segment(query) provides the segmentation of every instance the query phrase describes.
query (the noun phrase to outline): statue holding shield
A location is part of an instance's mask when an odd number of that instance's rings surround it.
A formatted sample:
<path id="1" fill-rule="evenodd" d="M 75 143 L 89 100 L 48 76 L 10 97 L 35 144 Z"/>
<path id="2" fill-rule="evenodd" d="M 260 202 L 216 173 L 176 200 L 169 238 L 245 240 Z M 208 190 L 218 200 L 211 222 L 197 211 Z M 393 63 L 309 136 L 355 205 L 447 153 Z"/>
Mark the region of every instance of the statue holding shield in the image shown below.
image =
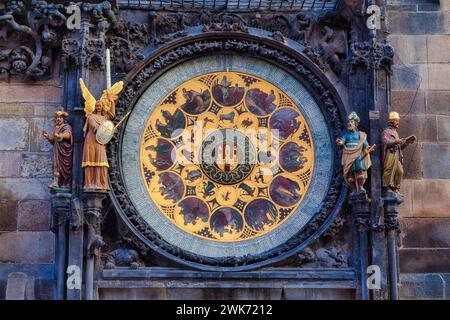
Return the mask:
<path id="1" fill-rule="evenodd" d="M 115 126 L 111 121 L 115 116 L 115 102 L 118 96 L 123 87 L 123 81 L 118 82 L 111 87 L 104 90 L 100 100 L 96 100 L 94 96 L 88 90 L 82 79 L 79 79 L 83 97 L 85 100 L 85 109 L 86 121 L 84 129 L 85 138 L 83 150 L 82 165 L 84 169 L 84 189 L 101 189 L 105 190 L 109 189 L 108 184 L 108 168 L 109 166 L 106 153 L 106 144 L 111 138 L 115 130 Z"/>

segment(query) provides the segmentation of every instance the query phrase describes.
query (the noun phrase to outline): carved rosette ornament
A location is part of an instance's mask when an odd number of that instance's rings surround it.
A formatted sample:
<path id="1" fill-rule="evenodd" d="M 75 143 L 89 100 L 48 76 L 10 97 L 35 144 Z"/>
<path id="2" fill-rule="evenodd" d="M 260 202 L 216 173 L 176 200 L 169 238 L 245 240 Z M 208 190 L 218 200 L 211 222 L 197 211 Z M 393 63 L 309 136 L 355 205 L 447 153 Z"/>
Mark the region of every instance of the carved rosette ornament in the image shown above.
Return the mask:
<path id="1" fill-rule="evenodd" d="M 124 184 L 122 171 L 127 169 L 123 168 L 122 156 L 124 147 L 130 148 L 123 141 L 124 132 L 128 131 L 126 123 L 118 136 L 114 137 L 109 146 L 110 178 L 114 198 L 113 202 L 120 215 L 131 223 L 139 239 L 151 248 L 182 263 L 207 270 L 218 267 L 240 269 L 249 269 L 278 261 L 287 255 L 294 249 L 300 246 L 306 246 L 313 235 L 325 229 L 324 225 L 331 223 L 344 200 L 345 189 L 340 168 L 340 157 L 338 152 L 332 154 L 332 173 L 328 190 L 320 205 L 320 209 L 311 214 L 312 218 L 302 229 L 276 247 L 259 253 L 233 254 L 215 257 L 194 253 L 168 241 L 159 233 L 165 231 L 156 231 L 141 214 L 141 209 L 137 209 L 136 204 L 130 197 L 130 191 Z M 267 59 L 285 67 L 306 84 L 311 93 L 317 101 L 328 124 L 331 136 L 337 138 L 343 128 L 342 113 L 335 97 L 324 80 L 302 62 L 301 58 L 287 53 L 266 43 L 262 44 L 255 38 L 253 40 L 229 39 L 223 36 L 219 37 L 210 37 L 173 47 L 155 58 L 146 62 L 144 66 L 140 69 L 126 85 L 117 107 L 117 111 L 119 118 L 128 111 L 125 107 L 132 109 L 138 98 L 153 80 L 156 74 L 160 74 L 182 61 L 195 58 L 204 55 L 212 56 L 226 52 L 243 56 L 249 56 Z M 164 131 L 169 125 L 174 126 L 175 122 L 166 122 L 161 116 L 158 127 Z M 164 145 L 155 144 L 151 150 L 165 150 Z M 169 198 L 177 195 L 177 190 L 167 189 Z M 155 173 L 151 170 L 144 175 L 151 180 Z M 169 94 L 163 101 L 173 101 L 177 99 Z M 127 123 L 134 123 L 133 111 Z M 174 110 L 168 106 L 170 115 L 174 117 Z M 223 114 L 223 121 L 229 120 L 227 114 Z M 154 160 L 165 160 L 153 155 Z M 225 108 L 235 107 L 237 111 L 239 107 L 233 105 Z M 150 188 L 151 193 L 159 188 Z M 185 192 L 196 192 L 192 188 Z M 190 115 L 185 121 L 189 124 Z M 174 143 L 178 143 L 175 138 Z M 167 197 L 164 201 L 168 202 Z"/>

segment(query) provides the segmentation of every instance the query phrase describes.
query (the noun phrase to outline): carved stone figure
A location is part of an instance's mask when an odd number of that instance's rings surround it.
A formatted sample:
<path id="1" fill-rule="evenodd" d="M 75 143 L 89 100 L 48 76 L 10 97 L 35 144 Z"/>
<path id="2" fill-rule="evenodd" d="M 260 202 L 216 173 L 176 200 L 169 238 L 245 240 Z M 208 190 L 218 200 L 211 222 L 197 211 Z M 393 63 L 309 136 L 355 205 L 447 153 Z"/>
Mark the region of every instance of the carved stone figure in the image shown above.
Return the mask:
<path id="1" fill-rule="evenodd" d="M 397 131 L 400 118 L 397 112 L 390 112 L 389 117 L 389 123 L 387 128 L 381 133 L 382 155 L 382 165 L 383 169 L 382 178 L 382 184 L 385 189 L 399 194 L 400 185 L 404 175 L 403 166 L 403 157 L 402 150 L 408 145 L 415 142 L 418 139 L 413 135 L 406 138 L 400 138 Z"/>
<path id="2" fill-rule="evenodd" d="M 138 259 L 139 261 L 139 256 L 137 251 L 131 249 L 119 248 L 109 253 L 107 257 L 107 261 L 105 267 L 107 269 L 114 269 L 116 266 L 121 267 L 129 267 L 133 269 L 137 269 L 140 265 Z"/>
<path id="3" fill-rule="evenodd" d="M 327 248 L 319 248 L 314 250 L 309 247 L 303 250 L 298 254 L 296 259 L 295 264 L 303 268 L 338 268 L 347 267 L 347 257 L 345 252 L 343 252 L 339 246 L 332 246 Z"/>
<path id="4" fill-rule="evenodd" d="M 367 139 L 367 134 L 358 130 L 358 126 L 360 119 L 355 112 L 351 112 L 348 119 L 347 131 L 344 132 L 341 137 L 336 140 L 337 145 L 344 147 L 342 158 L 343 173 L 345 181 L 346 181 L 352 190 L 352 194 L 360 192 L 365 192 L 364 185 L 367 178 L 367 171 L 371 165 L 370 155 L 369 153 L 373 151 L 375 146 L 369 146 Z"/>
<path id="5" fill-rule="evenodd" d="M 342 68 L 341 61 L 345 60 L 347 56 L 347 41 L 346 36 L 344 31 L 340 31 L 336 32 L 331 28 L 327 26 L 324 26 L 322 31 L 323 35 L 319 43 L 319 52 L 323 60 L 332 66 L 334 71 L 338 74 L 341 74 Z"/>
<path id="6" fill-rule="evenodd" d="M 113 85 L 111 88 L 104 90 L 100 100 L 96 101 L 95 97 L 89 92 L 82 79 L 80 79 L 80 84 L 85 102 L 85 109 L 86 121 L 84 129 L 85 136 L 82 161 L 82 166 L 84 169 L 84 189 L 109 189 L 108 184 L 108 169 L 109 165 L 106 153 L 106 146 L 98 142 L 96 134 L 98 129 L 102 124 L 115 117 L 115 101 L 118 99 L 117 94 L 123 89 L 123 82 L 121 81 Z"/>
<path id="7" fill-rule="evenodd" d="M 55 114 L 56 123 L 51 133 L 43 131 L 43 135 L 53 146 L 53 172 L 54 180 L 49 186 L 49 188 L 71 188 L 72 164 L 73 139 L 71 126 L 65 121 L 69 113 L 62 111 L 57 111 Z"/>

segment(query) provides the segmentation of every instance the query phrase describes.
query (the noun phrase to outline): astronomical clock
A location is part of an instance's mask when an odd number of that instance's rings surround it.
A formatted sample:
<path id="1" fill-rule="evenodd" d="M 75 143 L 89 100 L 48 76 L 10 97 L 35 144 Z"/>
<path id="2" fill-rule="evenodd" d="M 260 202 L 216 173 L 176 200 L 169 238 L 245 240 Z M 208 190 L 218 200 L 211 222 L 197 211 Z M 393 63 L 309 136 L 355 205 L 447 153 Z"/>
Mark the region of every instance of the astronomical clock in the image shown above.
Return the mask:
<path id="1" fill-rule="evenodd" d="M 146 245 L 177 262 L 207 270 L 218 268 L 243 270 L 280 261 L 310 243 L 333 218 L 335 214 L 333 205 L 339 201 L 339 185 L 334 148 L 334 132 L 327 113 L 304 83 L 282 68 L 260 59 L 235 55 L 217 54 L 193 59 L 175 66 L 150 83 L 146 84 L 133 98 L 130 115 L 121 133 L 115 160 L 111 165 L 120 167 L 120 175 L 113 175 L 112 179 L 115 192 L 119 209 L 124 219 Z"/>

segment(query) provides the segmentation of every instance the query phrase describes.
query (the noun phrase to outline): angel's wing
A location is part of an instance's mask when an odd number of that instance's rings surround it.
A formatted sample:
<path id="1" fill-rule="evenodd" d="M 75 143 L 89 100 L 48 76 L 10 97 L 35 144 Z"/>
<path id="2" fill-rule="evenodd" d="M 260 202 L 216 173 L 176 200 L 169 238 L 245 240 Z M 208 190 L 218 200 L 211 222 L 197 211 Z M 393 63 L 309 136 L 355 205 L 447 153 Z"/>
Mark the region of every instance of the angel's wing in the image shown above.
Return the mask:
<path id="1" fill-rule="evenodd" d="M 82 95 L 85 100 L 85 105 L 84 109 L 85 113 L 86 116 L 90 115 L 95 109 L 96 100 L 95 98 L 90 92 L 86 86 L 83 80 L 83 79 L 80 78 L 80 86 L 82 91 Z"/>
<path id="2" fill-rule="evenodd" d="M 123 81 L 119 81 L 109 88 L 104 90 L 102 96 L 101 95 L 101 100 L 103 103 L 105 110 L 105 111 L 109 111 L 111 106 L 109 101 L 108 99 L 108 95 L 110 95 L 114 98 L 112 99 L 117 101 L 118 95 L 122 90 L 124 86 L 124 82 Z"/>

